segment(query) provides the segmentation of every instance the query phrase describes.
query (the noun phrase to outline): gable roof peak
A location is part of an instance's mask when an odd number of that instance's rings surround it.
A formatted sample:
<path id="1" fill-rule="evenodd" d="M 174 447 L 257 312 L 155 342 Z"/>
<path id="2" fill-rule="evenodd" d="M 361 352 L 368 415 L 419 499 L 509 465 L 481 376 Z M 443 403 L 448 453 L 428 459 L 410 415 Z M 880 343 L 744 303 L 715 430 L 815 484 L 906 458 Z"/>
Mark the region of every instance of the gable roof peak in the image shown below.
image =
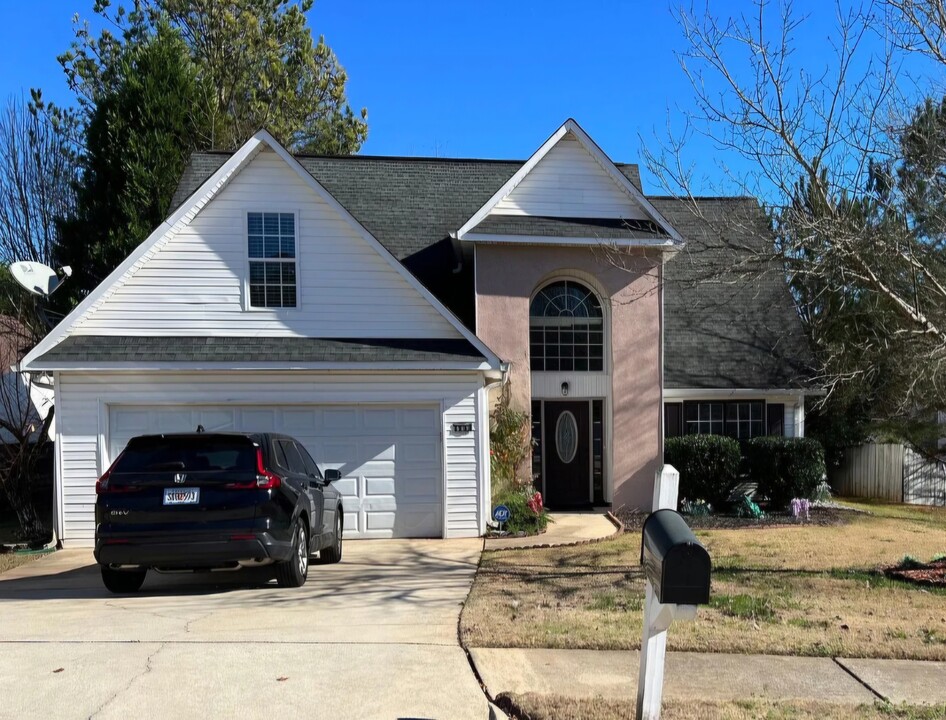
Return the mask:
<path id="1" fill-rule="evenodd" d="M 669 236 L 674 246 L 683 246 L 684 239 L 657 210 L 645 196 L 640 188 L 622 171 L 614 163 L 584 130 L 574 118 L 569 117 L 536 151 L 508 181 L 472 216 L 451 236 L 461 239 L 470 232 L 504 199 L 511 194 L 548 154 L 567 136 L 571 135 L 621 190 L 655 223 Z"/>

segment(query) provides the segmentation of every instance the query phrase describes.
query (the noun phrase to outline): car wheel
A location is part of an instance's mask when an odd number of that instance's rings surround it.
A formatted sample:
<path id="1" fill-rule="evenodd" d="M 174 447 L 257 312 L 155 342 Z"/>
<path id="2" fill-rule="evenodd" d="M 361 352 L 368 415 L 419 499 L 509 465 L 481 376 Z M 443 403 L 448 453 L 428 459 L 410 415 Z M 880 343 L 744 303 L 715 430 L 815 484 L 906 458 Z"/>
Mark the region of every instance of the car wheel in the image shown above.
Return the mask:
<path id="1" fill-rule="evenodd" d="M 342 558 L 342 531 L 341 510 L 339 509 L 336 513 L 334 536 L 334 541 L 332 545 L 321 550 L 319 554 L 318 564 L 331 564 L 340 562 Z"/>
<path id="2" fill-rule="evenodd" d="M 103 582 L 106 587 L 110 592 L 118 594 L 124 594 L 137 592 L 141 587 L 145 579 L 147 572 L 146 570 L 117 570 L 102 564 L 101 571 Z"/>
<path id="3" fill-rule="evenodd" d="M 280 587 L 301 587 L 306 581 L 308 572 L 309 552 L 306 524 L 301 516 L 297 521 L 294 537 L 292 556 L 286 561 L 279 563 L 276 567 L 277 582 Z"/>

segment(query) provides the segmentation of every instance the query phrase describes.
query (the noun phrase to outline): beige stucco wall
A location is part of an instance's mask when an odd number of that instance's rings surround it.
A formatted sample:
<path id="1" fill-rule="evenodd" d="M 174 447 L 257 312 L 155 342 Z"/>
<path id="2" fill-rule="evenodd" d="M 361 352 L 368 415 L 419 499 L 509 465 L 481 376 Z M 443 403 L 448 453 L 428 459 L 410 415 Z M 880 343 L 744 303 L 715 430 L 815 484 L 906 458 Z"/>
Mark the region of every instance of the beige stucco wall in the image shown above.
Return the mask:
<path id="1" fill-rule="evenodd" d="M 660 349 L 660 260 L 642 255 L 622 255 L 618 264 L 600 249 L 501 245 L 477 245 L 475 252 L 477 300 L 477 333 L 510 367 L 511 399 L 515 406 L 529 412 L 531 397 L 531 376 L 529 364 L 529 305 L 534 292 L 552 278 L 567 277 L 585 281 L 602 296 L 609 330 L 612 412 L 609 418 L 613 506 L 650 507 L 654 477 L 660 458 L 661 407 L 660 402 L 661 364 Z"/>

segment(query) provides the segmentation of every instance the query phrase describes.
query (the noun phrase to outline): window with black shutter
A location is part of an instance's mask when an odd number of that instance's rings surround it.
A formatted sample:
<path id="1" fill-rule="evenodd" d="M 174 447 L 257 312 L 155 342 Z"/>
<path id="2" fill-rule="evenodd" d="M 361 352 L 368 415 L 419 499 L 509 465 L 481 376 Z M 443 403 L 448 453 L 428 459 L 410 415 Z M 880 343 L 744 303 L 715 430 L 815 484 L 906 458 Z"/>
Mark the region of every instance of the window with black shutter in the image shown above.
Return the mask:
<path id="1" fill-rule="evenodd" d="M 665 437 L 677 437 L 683 434 L 683 403 L 665 403 L 664 408 L 664 417 Z"/>
<path id="2" fill-rule="evenodd" d="M 784 403 L 769 403 L 766 408 L 767 418 L 767 434 L 771 436 L 784 436 L 784 427 L 785 407 Z"/>

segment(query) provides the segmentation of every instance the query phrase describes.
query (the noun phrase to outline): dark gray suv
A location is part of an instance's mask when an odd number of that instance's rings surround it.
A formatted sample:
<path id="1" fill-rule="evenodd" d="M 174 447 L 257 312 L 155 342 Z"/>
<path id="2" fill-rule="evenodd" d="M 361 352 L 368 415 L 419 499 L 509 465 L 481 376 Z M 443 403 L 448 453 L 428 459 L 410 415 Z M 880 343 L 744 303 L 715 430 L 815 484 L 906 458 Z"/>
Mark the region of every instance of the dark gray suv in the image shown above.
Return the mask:
<path id="1" fill-rule="evenodd" d="M 137 592 L 149 570 L 207 570 L 273 564 L 280 587 L 298 587 L 306 582 L 310 556 L 318 552 L 319 563 L 337 563 L 342 557 L 343 516 L 341 495 L 332 484 L 341 477 L 337 469 L 322 473 L 302 444 L 289 436 L 263 433 L 199 433 L 135 436 L 97 484 L 95 554 L 106 588 L 117 593 Z"/>

